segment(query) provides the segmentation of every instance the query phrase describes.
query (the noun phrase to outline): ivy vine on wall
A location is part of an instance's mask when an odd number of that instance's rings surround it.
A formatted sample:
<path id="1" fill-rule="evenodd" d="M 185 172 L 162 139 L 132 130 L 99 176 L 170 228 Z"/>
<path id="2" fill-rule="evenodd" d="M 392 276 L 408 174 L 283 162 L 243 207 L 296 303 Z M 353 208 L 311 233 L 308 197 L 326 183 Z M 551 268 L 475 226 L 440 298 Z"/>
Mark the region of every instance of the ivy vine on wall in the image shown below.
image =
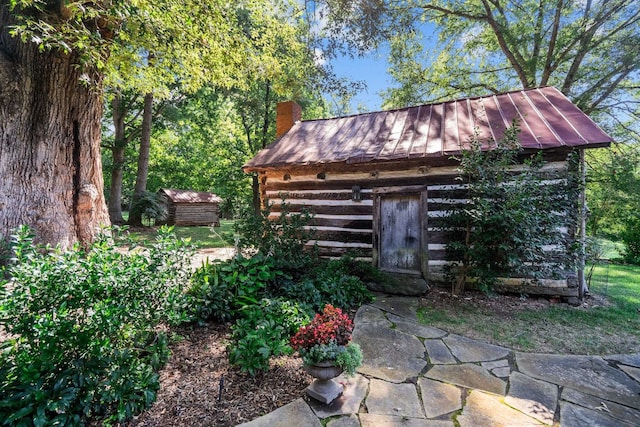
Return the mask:
<path id="1" fill-rule="evenodd" d="M 534 282 L 543 278 L 556 278 L 565 277 L 577 268 L 577 246 L 575 236 L 578 220 L 578 197 L 581 187 L 578 171 L 578 153 L 569 153 L 565 169 L 547 168 L 541 152 L 526 155 L 519 141 L 519 126 L 515 122 L 505 130 L 504 137 L 497 141 L 484 142 L 485 148 L 476 134 L 457 158 L 460 163 L 460 180 L 467 197 L 448 200 L 452 207 L 442 226 L 453 238 L 446 246 L 447 258 L 455 262 L 444 269 L 455 293 L 463 292 L 466 283 L 473 283 L 484 292 L 491 292 L 501 278 L 513 277 Z"/>

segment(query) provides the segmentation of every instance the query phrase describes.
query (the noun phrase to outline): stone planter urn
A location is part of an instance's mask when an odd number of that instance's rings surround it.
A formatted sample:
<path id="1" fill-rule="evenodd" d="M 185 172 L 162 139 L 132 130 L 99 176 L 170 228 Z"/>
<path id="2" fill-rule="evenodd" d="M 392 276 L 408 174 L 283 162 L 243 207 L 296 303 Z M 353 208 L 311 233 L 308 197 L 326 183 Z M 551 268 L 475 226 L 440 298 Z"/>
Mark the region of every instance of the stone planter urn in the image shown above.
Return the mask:
<path id="1" fill-rule="evenodd" d="M 307 394 L 318 401 L 329 404 L 343 393 L 343 386 L 332 380 L 344 371 L 341 367 L 334 365 L 334 361 L 323 361 L 313 365 L 304 364 L 304 368 L 307 373 L 316 378 L 311 385 L 306 388 Z"/>

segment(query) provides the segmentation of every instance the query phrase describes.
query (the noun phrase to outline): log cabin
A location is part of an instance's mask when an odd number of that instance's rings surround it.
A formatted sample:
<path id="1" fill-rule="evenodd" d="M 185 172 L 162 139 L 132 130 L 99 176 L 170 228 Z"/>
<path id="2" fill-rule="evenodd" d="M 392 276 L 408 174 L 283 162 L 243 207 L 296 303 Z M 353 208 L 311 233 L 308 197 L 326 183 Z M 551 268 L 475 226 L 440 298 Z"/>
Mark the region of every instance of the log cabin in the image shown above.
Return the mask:
<path id="1" fill-rule="evenodd" d="M 159 189 L 158 194 L 165 202 L 167 209 L 167 216 L 166 220 L 158 223 L 158 225 L 195 226 L 220 226 L 219 207 L 223 200 L 215 194 L 206 192 L 188 190 L 166 189 Z"/>
<path id="2" fill-rule="evenodd" d="M 408 277 L 419 277 L 416 294 L 426 289 L 423 285 L 440 284 L 445 281 L 444 267 L 454 261 L 447 258 L 447 236 L 438 225 L 438 220 L 447 215 L 447 207 L 464 186 L 459 179 L 459 161 L 455 158 L 469 143 L 473 134 L 483 142 L 482 149 L 489 149 L 491 141 L 498 141 L 515 119 L 520 127 L 520 143 L 526 155 L 542 151 L 549 180 L 567 179 L 570 172 L 584 173 L 584 164 L 577 163 L 580 171 L 572 171 L 567 157 L 575 152 L 582 158 L 584 149 L 610 146 L 612 139 L 558 90 L 552 87 L 542 87 L 499 94 L 334 118 L 301 121 L 301 108 L 294 102 L 277 104 L 276 140 L 246 164 L 243 171 L 258 174 L 262 203 L 271 205 L 271 215 L 278 215 L 284 199 L 292 213 L 306 208 L 314 215 L 310 226 L 316 229 L 317 239 L 308 243 L 316 246 L 322 256 L 335 257 L 348 253 L 370 261 L 381 270 Z M 569 297 L 583 296 L 583 261 L 575 271 L 562 272 L 561 276 L 536 281 L 504 279 L 502 291 Z M 564 242 L 584 242 L 585 194 L 580 189 L 580 198 L 575 201 L 576 215 L 566 215 L 567 223 L 559 231 Z"/>

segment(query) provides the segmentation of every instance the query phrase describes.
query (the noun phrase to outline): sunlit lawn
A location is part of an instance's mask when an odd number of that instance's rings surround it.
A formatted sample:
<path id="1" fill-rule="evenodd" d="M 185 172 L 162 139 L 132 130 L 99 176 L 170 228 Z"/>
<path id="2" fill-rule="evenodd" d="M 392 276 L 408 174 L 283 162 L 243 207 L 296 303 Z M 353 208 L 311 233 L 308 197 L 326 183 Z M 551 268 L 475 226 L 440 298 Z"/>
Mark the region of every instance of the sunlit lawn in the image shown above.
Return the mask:
<path id="1" fill-rule="evenodd" d="M 590 290 L 593 297 L 590 301 L 608 301 L 609 305 L 574 308 L 565 304 L 549 304 L 545 307 L 539 307 L 518 309 L 510 313 L 508 317 L 496 315 L 495 311 L 480 304 L 470 304 L 461 299 L 447 307 L 437 306 L 427 307 L 421 311 L 421 320 L 425 323 L 448 331 L 473 337 L 522 351 L 576 354 L 607 354 L 640 352 L 640 266 L 605 264 L 594 267 Z"/>
<path id="2" fill-rule="evenodd" d="M 216 248 L 234 246 L 234 239 L 233 220 L 220 220 L 220 227 L 197 226 L 189 227 L 174 227 L 174 232 L 178 238 L 187 239 L 198 248 Z M 143 246 L 154 241 L 157 235 L 157 228 L 150 228 L 147 230 L 142 231 L 138 229 L 128 232 L 128 238 L 132 241 Z"/>

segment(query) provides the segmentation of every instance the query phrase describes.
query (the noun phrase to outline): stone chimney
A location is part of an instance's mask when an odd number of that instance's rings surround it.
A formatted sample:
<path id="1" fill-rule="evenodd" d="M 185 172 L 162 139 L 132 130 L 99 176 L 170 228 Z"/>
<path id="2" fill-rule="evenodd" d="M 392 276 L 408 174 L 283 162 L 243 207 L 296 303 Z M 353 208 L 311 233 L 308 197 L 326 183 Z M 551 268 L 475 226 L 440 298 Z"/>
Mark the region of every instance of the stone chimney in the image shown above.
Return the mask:
<path id="1" fill-rule="evenodd" d="M 295 101 L 288 101 L 286 102 L 278 103 L 276 107 L 276 138 L 278 138 L 285 134 L 296 122 L 301 120 L 301 108 Z"/>

